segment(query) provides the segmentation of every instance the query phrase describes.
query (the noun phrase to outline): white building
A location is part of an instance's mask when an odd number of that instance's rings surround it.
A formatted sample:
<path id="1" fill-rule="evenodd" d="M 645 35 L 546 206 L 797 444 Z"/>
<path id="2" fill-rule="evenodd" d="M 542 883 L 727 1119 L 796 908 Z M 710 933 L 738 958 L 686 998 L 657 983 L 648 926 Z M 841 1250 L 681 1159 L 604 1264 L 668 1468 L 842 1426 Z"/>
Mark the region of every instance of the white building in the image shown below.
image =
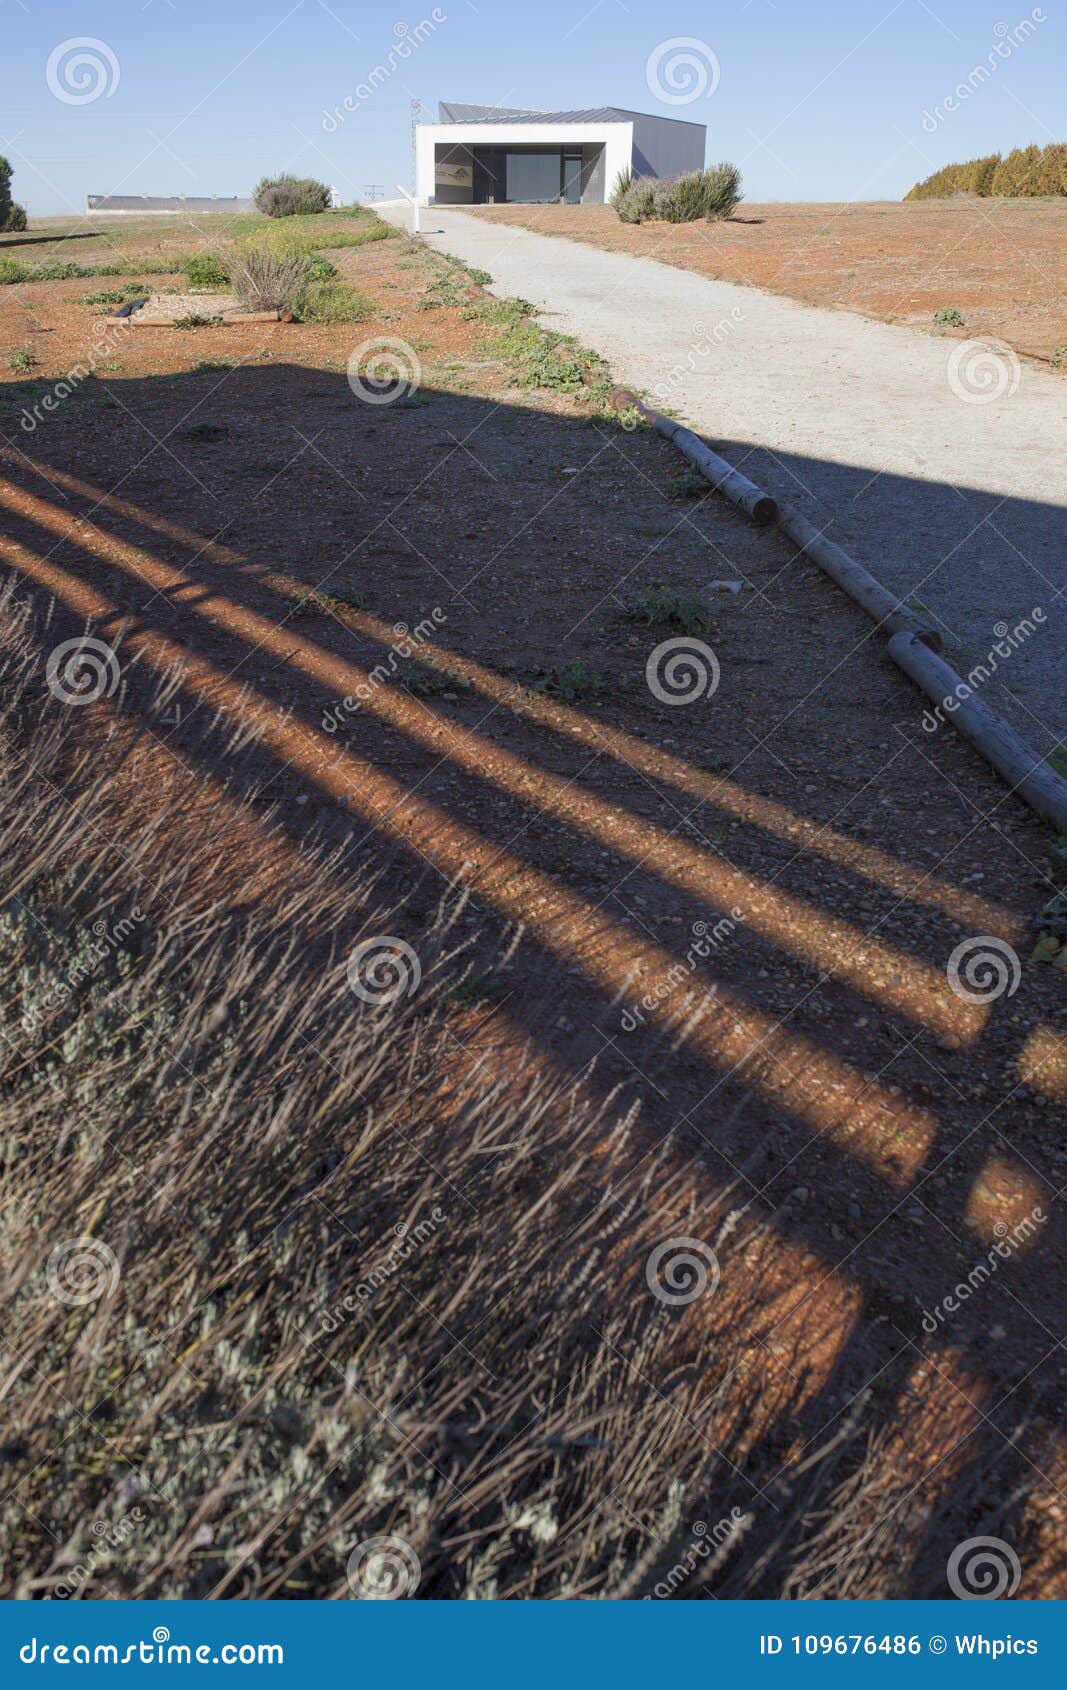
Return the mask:
<path id="1" fill-rule="evenodd" d="M 700 124 L 608 107 L 580 111 L 538 112 L 440 102 L 438 123 L 416 125 L 416 192 L 420 203 L 442 205 L 501 203 L 601 203 L 607 200 L 620 173 L 629 170 L 638 176 L 668 177 L 704 167 L 707 129 Z"/>

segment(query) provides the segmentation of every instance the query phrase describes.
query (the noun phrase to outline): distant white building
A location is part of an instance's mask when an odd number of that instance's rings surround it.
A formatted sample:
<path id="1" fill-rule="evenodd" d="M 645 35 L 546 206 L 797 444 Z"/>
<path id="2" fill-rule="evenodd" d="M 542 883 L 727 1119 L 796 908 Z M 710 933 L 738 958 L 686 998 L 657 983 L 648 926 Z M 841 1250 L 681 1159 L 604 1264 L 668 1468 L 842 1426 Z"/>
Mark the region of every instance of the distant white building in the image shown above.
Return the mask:
<path id="1" fill-rule="evenodd" d="M 635 175 L 665 177 L 704 167 L 707 133 L 704 125 L 608 107 L 577 111 L 537 112 L 440 102 L 438 123 L 416 125 L 416 192 L 420 203 L 442 205 L 501 203 L 601 203 L 606 201 L 619 175 L 628 170 Z"/>

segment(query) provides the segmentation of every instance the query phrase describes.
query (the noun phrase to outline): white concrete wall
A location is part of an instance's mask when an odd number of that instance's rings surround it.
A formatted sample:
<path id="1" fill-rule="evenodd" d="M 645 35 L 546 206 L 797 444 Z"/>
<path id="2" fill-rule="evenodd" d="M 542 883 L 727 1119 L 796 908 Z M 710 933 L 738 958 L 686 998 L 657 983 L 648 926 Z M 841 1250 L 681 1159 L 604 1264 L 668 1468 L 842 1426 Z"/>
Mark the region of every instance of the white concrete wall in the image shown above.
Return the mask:
<path id="1" fill-rule="evenodd" d="M 620 172 L 630 167 L 633 147 L 633 123 L 572 123 L 493 123 L 418 125 L 416 132 L 416 193 L 421 204 L 426 204 L 435 193 L 435 145 L 489 146 L 494 145 L 549 145 L 553 147 L 584 143 L 603 144 L 605 149 L 604 172 L 605 194 L 609 194 Z"/>

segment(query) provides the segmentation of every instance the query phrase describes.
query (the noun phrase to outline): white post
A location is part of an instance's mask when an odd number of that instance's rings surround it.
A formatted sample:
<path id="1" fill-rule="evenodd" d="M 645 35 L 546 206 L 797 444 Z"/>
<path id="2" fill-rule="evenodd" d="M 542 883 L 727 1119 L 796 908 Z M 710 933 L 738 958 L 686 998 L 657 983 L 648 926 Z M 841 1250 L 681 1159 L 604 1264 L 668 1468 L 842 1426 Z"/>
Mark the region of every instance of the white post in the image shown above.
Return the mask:
<path id="1" fill-rule="evenodd" d="M 402 184 L 397 184 L 399 190 L 405 199 L 409 200 L 412 206 L 412 233 L 415 237 L 420 234 L 419 207 L 417 197 L 412 196 Z"/>

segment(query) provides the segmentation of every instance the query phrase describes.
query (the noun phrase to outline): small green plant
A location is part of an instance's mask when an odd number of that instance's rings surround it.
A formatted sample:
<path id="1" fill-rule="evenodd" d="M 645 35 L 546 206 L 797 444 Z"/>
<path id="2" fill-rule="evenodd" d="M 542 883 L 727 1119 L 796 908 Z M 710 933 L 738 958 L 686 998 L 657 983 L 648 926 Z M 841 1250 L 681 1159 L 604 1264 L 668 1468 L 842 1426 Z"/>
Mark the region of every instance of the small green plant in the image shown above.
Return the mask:
<path id="1" fill-rule="evenodd" d="M 444 1001 L 462 1009 L 476 1009 L 498 1002 L 505 994 L 505 983 L 495 974 L 488 972 L 475 972 L 443 991 Z"/>
<path id="2" fill-rule="evenodd" d="M 224 438 L 229 432 L 226 426 L 206 421 L 202 421 L 194 424 L 184 431 L 186 438 L 210 442 Z"/>
<path id="3" fill-rule="evenodd" d="M 1050 360 L 1051 366 L 1057 369 L 1063 368 L 1067 362 L 1067 342 L 1063 342 L 1053 349 Z"/>
<path id="4" fill-rule="evenodd" d="M 186 314 L 176 319 L 173 326 L 178 329 L 192 330 L 223 325 L 223 318 L 218 315 L 205 316 L 195 312 Z"/>
<path id="5" fill-rule="evenodd" d="M 10 285 L 27 280 L 28 270 L 26 265 L 19 261 L 4 257 L 0 259 L 0 285 Z"/>
<path id="6" fill-rule="evenodd" d="M 555 664 L 539 669 L 534 684 L 534 689 L 567 702 L 577 701 L 598 696 L 604 690 L 606 683 L 604 677 L 588 668 L 584 660 L 575 660 L 562 665 Z"/>
<path id="7" fill-rule="evenodd" d="M 11 369 L 17 374 L 23 375 L 28 374 L 38 365 L 38 361 L 31 348 L 23 347 L 10 352 L 9 362 Z"/>
<path id="8" fill-rule="evenodd" d="M 299 615 L 314 612 L 329 614 L 352 610 L 367 612 L 370 607 L 364 596 L 354 590 L 342 586 L 338 586 L 329 591 L 321 589 L 311 589 L 299 595 L 296 601 L 296 610 Z"/>
<path id="9" fill-rule="evenodd" d="M 687 464 L 673 475 L 666 484 L 665 491 L 667 497 L 674 500 L 701 498 L 708 494 L 710 490 L 709 482 L 693 467 Z"/>
<path id="10" fill-rule="evenodd" d="M 100 291 L 83 295 L 80 302 L 87 305 L 105 305 L 125 303 L 133 299 L 146 296 L 149 291 L 143 284 L 137 282 L 124 285 L 120 288 Z"/>
<path id="11" fill-rule="evenodd" d="M 498 353 L 511 367 L 513 385 L 573 393 L 588 389 L 592 396 L 607 390 L 607 366 L 597 353 L 581 346 L 574 338 L 543 330 L 534 323 L 520 322 L 500 334 L 494 346 Z"/>
<path id="12" fill-rule="evenodd" d="M 73 261 L 63 261 L 54 259 L 43 261 L 32 266 L 27 278 L 34 281 L 61 280 L 72 279 L 93 273 L 91 267 L 85 267 Z"/>
<path id="13" fill-rule="evenodd" d="M 966 326 L 966 321 L 964 315 L 956 306 L 942 306 L 934 314 L 933 320 L 936 325 L 942 326 L 962 328 Z"/>
<path id="14" fill-rule="evenodd" d="M 714 623 L 709 605 L 694 596 L 680 593 L 658 584 L 644 591 L 637 603 L 623 612 L 624 619 L 648 626 L 663 625 L 687 634 L 708 632 Z"/>
<path id="15" fill-rule="evenodd" d="M 185 260 L 181 267 L 187 281 L 191 287 L 216 290 L 226 287 L 230 284 L 230 276 L 213 252 L 205 252 L 192 255 Z"/>

